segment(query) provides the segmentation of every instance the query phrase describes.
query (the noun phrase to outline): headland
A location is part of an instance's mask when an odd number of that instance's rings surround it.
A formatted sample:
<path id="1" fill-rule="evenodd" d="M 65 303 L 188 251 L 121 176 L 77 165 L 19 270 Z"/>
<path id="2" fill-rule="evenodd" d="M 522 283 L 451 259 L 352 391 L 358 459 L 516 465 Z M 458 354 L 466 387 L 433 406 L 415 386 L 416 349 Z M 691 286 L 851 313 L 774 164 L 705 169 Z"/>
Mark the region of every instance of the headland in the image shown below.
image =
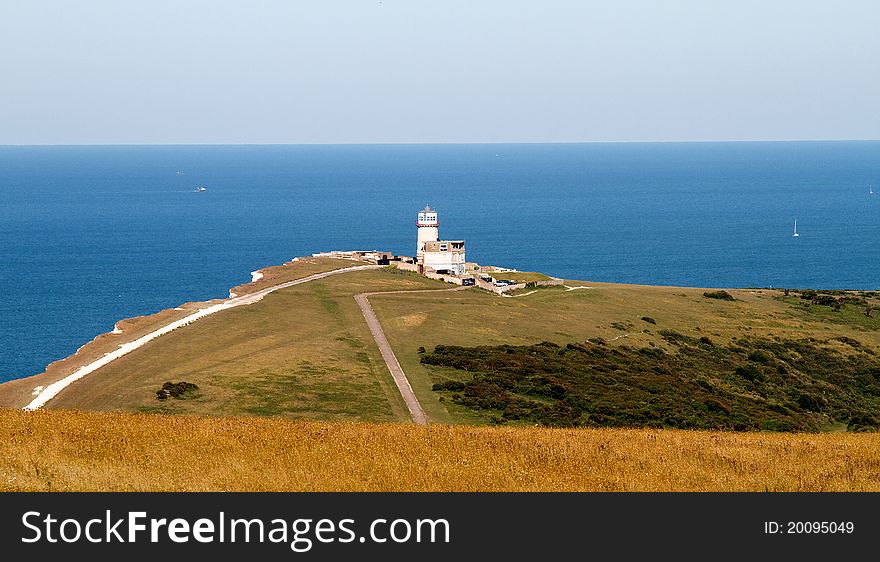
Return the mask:
<path id="1" fill-rule="evenodd" d="M 880 294 L 869 291 L 819 291 L 791 288 L 694 288 L 585 282 L 466 261 L 464 240 L 440 240 L 436 212 L 428 207 L 419 213 L 417 253 L 410 257 L 376 250 L 322 252 L 251 272 L 251 282 L 230 289 L 228 298 L 188 303 L 147 316 L 124 320 L 42 374 L 0 384 L 0 426 L 9 435 L 3 446 L 2 489 L 283 490 L 877 490 L 871 467 L 878 461 L 868 433 L 880 429 Z M 167 450 L 183 435 L 189 447 L 185 458 L 157 457 L 143 447 Z M 268 473 L 263 469 L 281 442 L 293 454 Z M 180 474 L 170 479 L 164 473 L 166 460 Z M 364 460 L 377 455 L 389 460 L 381 466 Z M 221 449 L 226 462 L 212 461 Z"/>

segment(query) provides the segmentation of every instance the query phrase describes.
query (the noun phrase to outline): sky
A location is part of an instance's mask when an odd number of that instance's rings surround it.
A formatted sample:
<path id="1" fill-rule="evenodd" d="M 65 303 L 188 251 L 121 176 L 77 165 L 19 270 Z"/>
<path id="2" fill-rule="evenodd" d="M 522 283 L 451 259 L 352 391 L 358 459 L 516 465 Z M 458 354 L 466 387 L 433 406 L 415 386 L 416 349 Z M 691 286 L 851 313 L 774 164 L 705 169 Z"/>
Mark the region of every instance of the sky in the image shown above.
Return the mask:
<path id="1" fill-rule="evenodd" d="M 520 0 L 314 0 L 188 1 L 0 0 L 0 144 L 327 143 L 425 143 L 880 139 L 880 2 L 787 0 L 600 1 Z"/>

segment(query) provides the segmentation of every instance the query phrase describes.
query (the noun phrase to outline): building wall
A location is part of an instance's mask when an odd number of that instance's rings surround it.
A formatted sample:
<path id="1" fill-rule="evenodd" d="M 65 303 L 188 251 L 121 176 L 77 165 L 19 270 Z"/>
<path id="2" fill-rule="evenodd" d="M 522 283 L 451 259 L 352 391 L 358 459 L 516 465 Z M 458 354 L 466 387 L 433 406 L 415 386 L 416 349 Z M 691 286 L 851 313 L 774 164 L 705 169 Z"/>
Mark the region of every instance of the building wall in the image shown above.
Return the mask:
<path id="1" fill-rule="evenodd" d="M 434 279 L 444 281 L 448 283 L 459 285 L 463 285 L 463 278 L 440 274 L 426 272 L 425 276 L 431 279 Z"/>
<path id="2" fill-rule="evenodd" d="M 526 284 L 522 283 L 518 284 L 503 286 L 496 286 L 492 283 L 484 281 L 478 276 L 475 277 L 477 287 L 490 291 L 500 295 L 501 294 L 518 289 L 525 288 Z"/>
<path id="3" fill-rule="evenodd" d="M 465 241 L 461 240 L 437 240 L 435 241 L 429 241 L 425 242 L 424 249 L 425 252 L 436 252 L 440 251 L 445 252 L 465 252 Z"/>
<path id="4" fill-rule="evenodd" d="M 433 268 L 435 271 L 444 270 L 448 270 L 457 275 L 461 275 L 465 273 L 465 254 L 463 251 L 457 252 L 436 252 L 428 251 L 424 253 L 424 266 Z"/>

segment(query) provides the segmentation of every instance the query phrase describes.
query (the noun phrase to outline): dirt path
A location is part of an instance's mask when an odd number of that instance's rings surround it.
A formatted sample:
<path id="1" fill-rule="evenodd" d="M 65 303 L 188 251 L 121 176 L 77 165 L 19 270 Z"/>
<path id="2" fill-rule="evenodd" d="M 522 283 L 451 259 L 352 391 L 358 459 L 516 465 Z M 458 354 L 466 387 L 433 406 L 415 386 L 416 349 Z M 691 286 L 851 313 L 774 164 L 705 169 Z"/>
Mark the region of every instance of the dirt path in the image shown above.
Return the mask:
<path id="1" fill-rule="evenodd" d="M 513 298 L 524 297 L 533 294 L 537 292 L 536 290 L 532 290 L 532 291 L 517 295 L 509 295 L 505 293 L 501 293 L 500 296 L 502 297 L 509 298 Z"/>
<path id="2" fill-rule="evenodd" d="M 452 289 L 401 291 L 390 291 L 358 294 L 353 297 L 360 308 L 370 330 L 386 364 L 406 404 L 414 423 L 424 425 L 428 423 L 427 416 L 418 400 L 383 331 L 380 323 L 367 297 L 378 295 L 447 291 L 460 291 L 468 287 L 457 287 Z"/>
<path id="3" fill-rule="evenodd" d="M 205 317 L 224 310 L 238 306 L 252 304 L 259 301 L 265 296 L 275 291 L 300 284 L 334 275 L 348 272 L 375 269 L 381 266 L 367 265 L 349 267 L 316 274 L 276 285 L 239 297 L 231 298 L 219 303 L 199 310 L 193 314 L 165 325 L 133 341 L 123 344 L 119 348 L 88 364 L 81 367 L 69 375 L 43 388 L 37 387 L 35 391 L 35 397 L 23 410 L 35 410 L 40 408 L 62 391 L 67 386 L 115 360 L 145 345 L 150 341 L 179 328 Z"/>

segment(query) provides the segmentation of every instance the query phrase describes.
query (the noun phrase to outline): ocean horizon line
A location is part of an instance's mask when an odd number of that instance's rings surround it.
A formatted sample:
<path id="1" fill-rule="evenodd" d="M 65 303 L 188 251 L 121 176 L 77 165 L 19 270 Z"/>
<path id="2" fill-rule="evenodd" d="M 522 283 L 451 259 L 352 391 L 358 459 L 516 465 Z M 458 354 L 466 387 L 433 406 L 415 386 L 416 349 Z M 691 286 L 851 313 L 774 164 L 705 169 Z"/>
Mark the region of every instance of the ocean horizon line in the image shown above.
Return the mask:
<path id="1" fill-rule="evenodd" d="M 532 146 L 539 145 L 555 146 L 562 145 L 633 144 L 720 144 L 743 143 L 768 144 L 773 143 L 841 143 L 880 142 L 880 138 L 832 138 L 824 139 L 714 139 L 654 140 L 589 140 L 567 141 L 466 141 L 390 142 L 229 142 L 159 142 L 133 143 L 126 142 L 118 143 L 0 143 L 0 148 L 15 147 L 124 147 L 223 146 L 236 147 L 245 146 L 477 146 L 488 145 Z"/>

